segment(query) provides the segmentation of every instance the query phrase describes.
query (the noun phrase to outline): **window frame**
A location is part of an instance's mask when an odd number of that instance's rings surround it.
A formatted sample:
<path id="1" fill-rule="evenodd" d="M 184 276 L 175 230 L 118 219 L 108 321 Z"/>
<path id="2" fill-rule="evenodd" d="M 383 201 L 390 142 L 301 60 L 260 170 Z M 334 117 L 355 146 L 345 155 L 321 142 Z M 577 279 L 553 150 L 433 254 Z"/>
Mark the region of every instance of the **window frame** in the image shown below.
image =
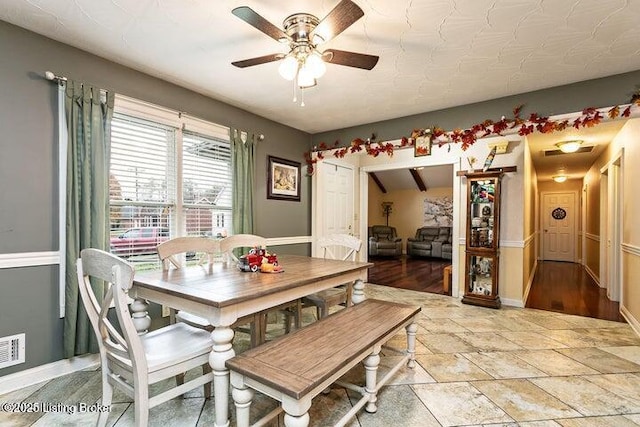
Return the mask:
<path id="1" fill-rule="evenodd" d="M 169 145 L 168 159 L 167 202 L 159 202 L 158 206 L 169 206 L 171 212 L 169 224 L 171 237 L 179 237 L 187 235 L 186 212 L 184 207 L 192 207 L 193 203 L 184 203 L 183 197 L 184 169 L 183 159 L 184 151 L 183 139 L 185 132 L 228 143 L 231 150 L 230 128 L 191 116 L 182 112 L 174 110 L 125 96 L 116 94 L 114 106 L 114 115 L 119 114 L 169 127 L 174 133 L 174 142 Z M 137 202 L 127 204 L 151 206 L 154 202 Z M 124 205 L 120 201 L 114 201 L 110 199 L 110 206 Z M 232 206 L 220 208 L 229 211 L 229 218 L 232 218 Z M 212 216 L 212 227 L 216 224 L 217 216 Z M 111 217 L 108 222 L 109 229 L 111 233 Z M 228 166 L 232 167 L 230 154 Z M 202 207 L 210 210 L 211 206 L 202 206 Z"/>

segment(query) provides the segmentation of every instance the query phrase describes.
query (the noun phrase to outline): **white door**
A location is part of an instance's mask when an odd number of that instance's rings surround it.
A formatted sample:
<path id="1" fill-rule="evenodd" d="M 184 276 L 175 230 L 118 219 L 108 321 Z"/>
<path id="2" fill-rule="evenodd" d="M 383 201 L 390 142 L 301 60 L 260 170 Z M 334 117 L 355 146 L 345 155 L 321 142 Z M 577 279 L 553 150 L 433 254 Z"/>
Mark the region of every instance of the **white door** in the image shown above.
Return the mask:
<path id="1" fill-rule="evenodd" d="M 576 196 L 575 192 L 568 192 L 566 193 L 543 193 L 542 214 L 543 242 L 543 259 L 546 260 L 575 262 L 575 255 L 576 249 L 575 245 L 576 231 L 576 210 L 575 206 Z"/>
<path id="2" fill-rule="evenodd" d="M 317 221 L 318 229 L 317 237 L 333 234 L 354 234 L 354 171 L 353 166 L 349 165 L 335 164 L 326 160 L 318 163 L 318 193 L 319 203 L 316 205 L 319 209 Z M 336 256 L 341 256 L 342 254 L 335 253 Z"/>

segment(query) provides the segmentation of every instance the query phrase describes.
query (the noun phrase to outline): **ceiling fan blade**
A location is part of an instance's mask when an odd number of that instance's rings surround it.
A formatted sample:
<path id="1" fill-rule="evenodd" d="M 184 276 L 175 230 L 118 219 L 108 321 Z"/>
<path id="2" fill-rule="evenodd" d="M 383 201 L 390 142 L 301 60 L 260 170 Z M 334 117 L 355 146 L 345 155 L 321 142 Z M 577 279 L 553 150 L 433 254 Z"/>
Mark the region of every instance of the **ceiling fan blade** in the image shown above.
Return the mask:
<path id="1" fill-rule="evenodd" d="M 232 13 L 254 27 L 277 41 L 287 40 L 290 38 L 282 30 L 271 23 L 264 18 L 249 7 L 245 6 L 233 8 Z"/>
<path id="2" fill-rule="evenodd" d="M 371 55 L 332 49 L 327 49 L 322 54 L 323 60 L 326 62 L 341 65 L 359 68 L 369 70 L 373 69 L 379 60 L 379 57 Z"/>
<path id="3" fill-rule="evenodd" d="M 364 13 L 360 7 L 351 0 L 342 0 L 315 28 L 310 35 L 310 39 L 313 40 L 314 36 L 319 36 L 326 42 L 338 35 L 354 23 L 364 15 Z"/>
<path id="4" fill-rule="evenodd" d="M 233 65 L 239 68 L 244 68 L 271 62 L 280 60 L 286 56 L 281 53 L 277 54 L 272 54 L 239 61 L 232 62 L 232 66 Z"/>

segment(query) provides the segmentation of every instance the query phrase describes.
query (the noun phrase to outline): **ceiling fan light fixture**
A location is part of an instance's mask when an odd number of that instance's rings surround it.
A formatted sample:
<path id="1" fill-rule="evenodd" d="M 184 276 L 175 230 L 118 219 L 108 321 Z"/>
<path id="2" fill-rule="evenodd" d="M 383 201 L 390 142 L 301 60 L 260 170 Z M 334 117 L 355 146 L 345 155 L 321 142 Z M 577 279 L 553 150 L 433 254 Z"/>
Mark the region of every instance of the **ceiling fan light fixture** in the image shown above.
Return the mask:
<path id="1" fill-rule="evenodd" d="M 280 75 L 286 80 L 290 81 L 294 80 L 298 71 L 298 62 L 296 58 L 291 55 L 287 55 L 281 63 L 278 69 Z"/>
<path id="2" fill-rule="evenodd" d="M 315 79 L 322 77 L 326 71 L 326 65 L 321 56 L 316 50 L 312 51 L 307 57 L 303 66 L 303 68 L 307 67 Z"/>
<path id="3" fill-rule="evenodd" d="M 297 81 L 298 87 L 302 88 L 306 88 L 311 87 L 316 85 L 316 81 L 312 73 L 307 67 L 304 66 L 299 69 Z"/>
<path id="4" fill-rule="evenodd" d="M 583 141 L 581 140 L 570 140 L 566 141 L 562 141 L 555 144 L 563 153 L 572 153 L 577 151 L 580 147 Z"/>

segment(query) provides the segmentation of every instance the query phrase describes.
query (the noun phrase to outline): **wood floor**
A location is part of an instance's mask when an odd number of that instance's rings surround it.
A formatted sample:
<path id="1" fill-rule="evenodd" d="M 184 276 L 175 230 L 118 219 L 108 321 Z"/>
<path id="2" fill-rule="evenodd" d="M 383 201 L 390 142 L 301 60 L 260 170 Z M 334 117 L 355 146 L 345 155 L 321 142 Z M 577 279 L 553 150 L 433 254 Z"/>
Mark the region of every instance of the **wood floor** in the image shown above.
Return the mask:
<path id="1" fill-rule="evenodd" d="M 626 322 L 619 311 L 619 303 L 610 301 L 606 295 L 606 289 L 600 288 L 582 266 L 574 263 L 546 261 L 540 261 L 528 298 L 526 307 L 607 320 Z M 443 268 L 452 263 L 450 261 L 427 258 L 413 258 L 404 256 L 400 258 L 382 257 L 371 257 L 369 261 L 374 263 L 374 267 L 369 270 L 369 282 L 386 286 L 432 293 L 444 294 L 443 279 Z"/>
<path id="2" fill-rule="evenodd" d="M 404 256 L 400 258 L 388 257 L 370 257 L 369 261 L 374 263 L 374 267 L 369 270 L 368 277 L 368 281 L 376 284 L 411 290 L 440 294 L 444 294 L 443 279 L 443 270 L 447 265 L 451 265 L 451 261 L 432 258 L 415 258 Z"/>
<path id="3" fill-rule="evenodd" d="M 605 289 L 599 287 L 580 264 L 550 261 L 540 261 L 529 295 L 526 307 L 596 318 L 624 322 L 625 320 L 619 312 L 619 303 L 610 301 L 607 297 Z"/>

